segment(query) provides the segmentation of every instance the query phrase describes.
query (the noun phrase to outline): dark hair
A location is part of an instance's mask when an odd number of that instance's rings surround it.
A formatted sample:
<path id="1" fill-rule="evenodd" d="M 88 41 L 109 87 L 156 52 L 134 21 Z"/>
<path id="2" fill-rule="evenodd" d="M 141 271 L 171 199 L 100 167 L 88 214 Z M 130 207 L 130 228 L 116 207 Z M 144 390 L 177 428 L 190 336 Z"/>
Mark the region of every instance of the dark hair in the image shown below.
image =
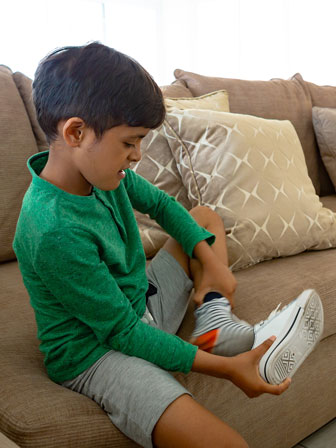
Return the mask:
<path id="1" fill-rule="evenodd" d="M 33 83 L 33 98 L 37 114 L 37 119 L 49 142 L 58 138 L 57 127 L 60 120 L 77 116 L 83 119 L 88 127 L 94 130 L 97 138 L 101 137 L 105 131 L 119 125 L 139 126 L 153 129 L 157 127 L 163 122 L 165 114 L 165 107 L 161 90 L 146 70 L 137 62 L 128 56 L 98 42 L 93 42 L 84 46 L 71 46 L 59 48 L 50 53 L 39 63 Z"/>

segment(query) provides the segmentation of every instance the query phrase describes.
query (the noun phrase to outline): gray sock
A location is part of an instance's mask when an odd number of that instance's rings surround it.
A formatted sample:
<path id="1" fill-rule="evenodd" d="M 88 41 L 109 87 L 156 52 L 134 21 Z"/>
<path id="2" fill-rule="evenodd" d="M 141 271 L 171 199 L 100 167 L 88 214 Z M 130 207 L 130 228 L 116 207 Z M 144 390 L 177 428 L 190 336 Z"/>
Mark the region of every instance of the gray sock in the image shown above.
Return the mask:
<path id="1" fill-rule="evenodd" d="M 195 327 L 191 341 L 194 344 L 199 346 L 199 348 L 217 355 L 228 356 L 234 356 L 240 353 L 246 352 L 252 348 L 254 341 L 254 333 L 253 326 L 237 318 L 231 311 L 231 307 L 229 301 L 223 297 L 216 297 L 207 301 L 195 310 Z"/>

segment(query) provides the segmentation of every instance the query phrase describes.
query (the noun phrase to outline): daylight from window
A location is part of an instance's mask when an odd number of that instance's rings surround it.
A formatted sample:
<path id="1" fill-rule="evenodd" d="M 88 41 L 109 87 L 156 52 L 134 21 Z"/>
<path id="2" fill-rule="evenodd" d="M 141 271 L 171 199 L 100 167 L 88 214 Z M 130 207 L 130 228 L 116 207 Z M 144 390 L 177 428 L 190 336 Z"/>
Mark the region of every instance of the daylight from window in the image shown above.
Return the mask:
<path id="1" fill-rule="evenodd" d="M 335 0 L 321 0 L 317 3 L 311 0 L 31 0 L 0 0 L 1 36 L 0 63 L 8 66 L 14 71 L 20 71 L 32 78 L 40 59 L 54 48 L 67 45 L 80 45 L 96 40 L 115 48 L 137 59 L 152 75 L 160 86 L 174 81 L 174 70 L 178 68 L 210 76 L 265 80 L 275 77 L 287 79 L 299 71 L 305 80 L 321 84 L 335 84 L 336 64 L 333 51 L 336 4 Z"/>

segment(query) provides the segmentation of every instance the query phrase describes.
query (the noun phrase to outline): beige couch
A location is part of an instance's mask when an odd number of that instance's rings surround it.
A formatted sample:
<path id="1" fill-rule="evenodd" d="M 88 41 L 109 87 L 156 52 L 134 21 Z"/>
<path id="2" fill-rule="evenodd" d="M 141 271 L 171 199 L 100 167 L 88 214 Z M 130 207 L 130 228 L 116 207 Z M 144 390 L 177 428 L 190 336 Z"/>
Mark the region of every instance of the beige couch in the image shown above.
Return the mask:
<path id="1" fill-rule="evenodd" d="M 25 163 L 29 156 L 46 148 L 44 137 L 37 124 L 30 97 L 31 82 L 20 73 L 12 73 L 8 68 L 0 66 L 0 134 L 1 156 L 0 199 L 1 203 L 0 290 L 0 392 L 0 432 L 22 447 L 46 448 L 73 447 L 89 448 L 137 446 L 115 428 L 102 410 L 90 399 L 61 387 L 48 379 L 38 347 L 34 316 L 11 245 L 23 195 L 31 180 Z M 252 448 L 290 448 L 336 416 L 336 334 L 336 279 L 335 275 L 336 249 L 309 251 L 292 256 L 265 261 L 237 271 L 236 313 L 242 318 L 254 323 L 267 315 L 280 302 L 286 304 L 306 288 L 315 288 L 322 298 L 325 311 L 325 329 L 321 343 L 295 375 L 290 389 L 280 397 L 265 395 L 251 401 L 229 382 L 194 373 L 175 375 L 194 395 L 196 399 L 241 433 Z M 335 189 L 322 163 L 312 125 L 312 106 L 336 108 L 336 87 L 322 87 L 306 82 L 298 75 L 290 80 L 248 81 L 205 77 L 178 70 L 174 73 L 178 79 L 176 83 L 164 88 L 165 95 L 173 97 L 193 97 L 224 88 L 228 93 L 231 112 L 268 118 L 289 119 L 294 125 L 301 141 L 311 179 L 325 206 L 336 211 Z M 194 324 L 191 307 L 179 332 L 182 337 L 188 337 Z M 145 244 L 147 222 L 143 221 L 140 225 Z M 186 197 L 180 188 L 176 195 Z"/>

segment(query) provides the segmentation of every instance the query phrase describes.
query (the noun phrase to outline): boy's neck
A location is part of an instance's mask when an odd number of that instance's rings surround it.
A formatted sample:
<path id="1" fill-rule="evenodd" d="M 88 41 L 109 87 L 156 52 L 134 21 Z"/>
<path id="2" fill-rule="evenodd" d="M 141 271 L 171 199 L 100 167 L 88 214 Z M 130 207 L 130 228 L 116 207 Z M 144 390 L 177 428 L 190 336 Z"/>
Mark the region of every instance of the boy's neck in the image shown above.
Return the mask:
<path id="1" fill-rule="evenodd" d="M 73 164 L 71 159 L 65 155 L 67 151 L 59 151 L 57 154 L 54 149 L 50 148 L 48 161 L 42 171 L 40 172 L 39 177 L 45 180 L 63 190 L 73 195 L 86 196 L 90 195 L 92 192 L 92 185 L 86 181 L 78 170 Z"/>

